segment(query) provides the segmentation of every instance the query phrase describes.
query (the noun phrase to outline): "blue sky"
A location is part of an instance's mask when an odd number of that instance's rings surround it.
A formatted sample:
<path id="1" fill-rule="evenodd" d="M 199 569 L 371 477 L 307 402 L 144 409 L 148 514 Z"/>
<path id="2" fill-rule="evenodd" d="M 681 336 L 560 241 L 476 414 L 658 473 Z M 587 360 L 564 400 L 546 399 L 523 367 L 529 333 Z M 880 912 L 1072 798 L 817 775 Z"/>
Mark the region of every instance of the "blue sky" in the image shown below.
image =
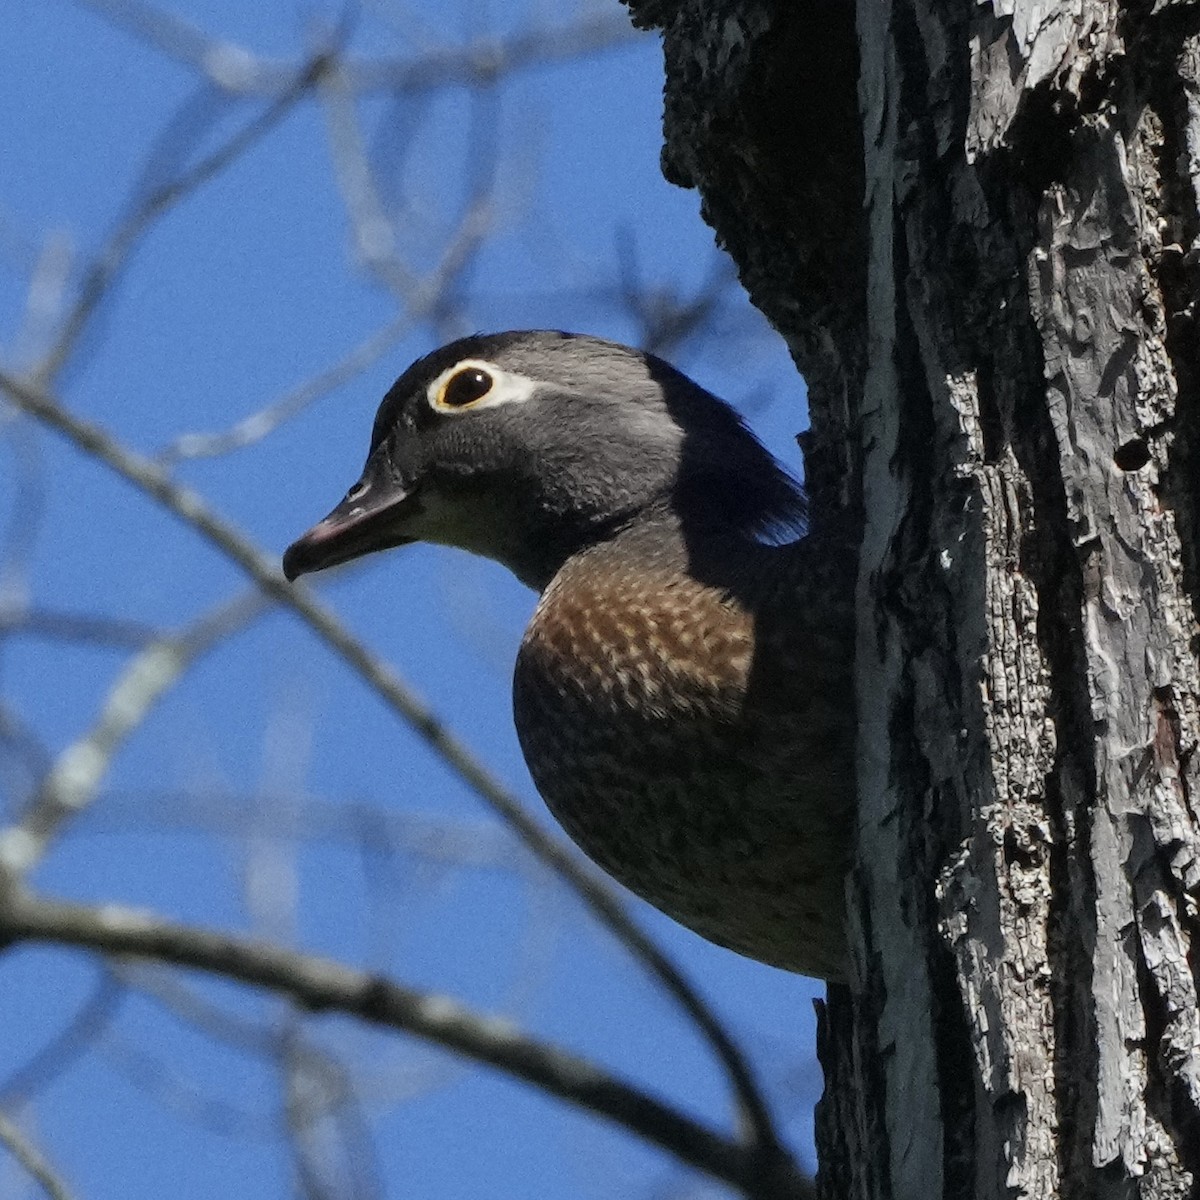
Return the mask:
<path id="1" fill-rule="evenodd" d="M 35 886 L 56 895 L 145 906 L 181 920 L 270 934 L 512 1018 L 727 1129 L 731 1121 L 723 1079 L 698 1038 L 562 887 L 540 878 L 478 802 L 294 617 L 267 614 L 199 663 L 152 712 L 114 761 L 95 804 L 36 872 Z M 615 50 L 517 73 L 484 100 L 452 86 L 419 96 L 364 95 L 357 106 L 404 255 L 427 264 L 453 224 L 484 142 L 497 157 L 493 232 L 458 291 L 466 328 L 557 326 L 635 341 L 640 331 L 617 301 L 619 246 L 633 247 L 643 284 L 686 297 L 721 268 L 696 198 L 659 176 L 661 64 L 657 39 L 643 35 Z M 331 171 L 326 113 L 307 99 L 244 156 L 154 225 L 56 387 L 65 404 L 150 454 L 184 433 L 225 429 L 324 369 L 396 315 L 396 298 L 353 265 L 346 210 Z M 218 115 L 198 148 L 212 147 L 262 110 L 263 100 L 211 105 L 198 99 L 196 73 L 84 7 L 50 0 L 6 8 L 0 76 L 0 363 L 26 369 L 46 344 L 29 292 L 53 316 L 58 276 L 69 290 L 128 204 L 146 169 L 148 147 L 174 117 Z M 80 1197 L 294 1195 L 292 1166 L 279 1141 L 279 1072 L 227 1023 L 214 1042 L 141 991 L 129 992 L 93 1044 L 16 1111 Z M 635 1140 L 495 1074 L 405 1040 L 324 1018 L 305 1027 L 360 1080 L 361 1112 L 388 1196 L 629 1196 L 676 1178 L 674 1164 Z M 27 605 L 178 630 L 246 585 L 235 568 L 172 517 L 50 434 L 0 411 L 0 611 Z M 497 774 L 541 815 L 511 728 L 508 672 L 534 597 L 496 566 L 447 550 L 414 546 L 317 584 L 348 625 L 390 662 Z M 177 474 L 264 547 L 277 551 L 325 512 L 358 475 L 376 403 L 396 374 L 439 337 L 421 322 L 369 367 L 258 444 L 224 456 L 181 463 Z M 717 950 L 638 903 L 637 913 L 726 1017 L 751 1056 L 790 1136 L 807 1159 L 816 1089 L 810 983 Z M 780 343 L 733 288 L 712 332 L 672 356 L 680 367 L 745 410 L 765 441 L 794 467 L 804 392 Z M 86 729 L 132 651 L 31 636 L 26 630 L 0 640 L 0 704 L 23 719 L 52 757 Z M 27 946 L 0 958 L 0 1093 L 97 989 L 97 967 L 84 956 Z M 405 59 L 479 35 L 563 23 L 574 14 L 547 6 L 364 5 L 349 47 L 352 57 Z M 171 8 L 209 36 L 294 64 L 323 22 L 312 4 L 177 1 Z M 270 1029 L 284 1016 L 277 1001 L 189 975 L 186 985 L 232 1018 Z M 8 815 L 28 798 L 32 772 L 9 743 L 0 743 L 0 787 Z M 379 850 L 380 837 L 432 836 L 439 853 L 423 856 Z M 0 1195 L 36 1194 L 0 1156 Z M 466 836 L 483 865 L 456 862 L 454 839 Z M 246 892 L 248 862 L 267 892 Z"/>

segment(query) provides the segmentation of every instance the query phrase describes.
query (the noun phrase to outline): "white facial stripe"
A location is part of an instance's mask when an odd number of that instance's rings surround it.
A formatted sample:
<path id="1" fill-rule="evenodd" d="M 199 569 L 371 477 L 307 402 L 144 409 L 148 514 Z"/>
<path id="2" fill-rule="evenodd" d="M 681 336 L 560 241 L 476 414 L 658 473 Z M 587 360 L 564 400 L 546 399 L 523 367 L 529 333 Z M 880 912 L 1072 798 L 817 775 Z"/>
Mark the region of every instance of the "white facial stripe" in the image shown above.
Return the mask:
<path id="1" fill-rule="evenodd" d="M 486 361 L 468 358 L 460 361 L 443 372 L 428 385 L 426 393 L 427 402 L 435 411 L 445 414 L 459 414 L 507 403 L 517 403 L 527 401 L 538 387 L 537 381 L 519 374 L 505 371 Z M 491 389 L 479 399 L 468 404 L 455 406 L 444 404 L 441 400 L 442 391 L 448 381 L 459 372 L 475 367 L 485 372 L 494 381 Z"/>

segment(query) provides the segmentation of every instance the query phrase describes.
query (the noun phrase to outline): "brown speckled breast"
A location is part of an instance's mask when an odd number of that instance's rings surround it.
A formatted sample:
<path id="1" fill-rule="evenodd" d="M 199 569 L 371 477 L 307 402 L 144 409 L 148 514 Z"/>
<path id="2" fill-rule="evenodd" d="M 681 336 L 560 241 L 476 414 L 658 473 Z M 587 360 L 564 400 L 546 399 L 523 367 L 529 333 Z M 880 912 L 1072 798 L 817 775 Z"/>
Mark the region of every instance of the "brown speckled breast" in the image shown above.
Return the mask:
<path id="1" fill-rule="evenodd" d="M 806 603 L 806 594 L 829 585 L 804 542 L 784 549 L 734 542 L 721 549 L 717 571 L 688 569 L 687 558 L 644 538 L 603 543 L 569 560 L 542 596 L 518 655 L 514 679 L 514 720 L 531 775 L 553 813 L 576 843 L 603 868 L 652 903 L 712 941 L 774 965 L 830 979 L 843 975 L 842 888 L 852 829 L 852 742 L 843 690 L 849 685 L 849 634 L 826 597 Z M 824 613 L 819 628 L 809 617 Z"/>

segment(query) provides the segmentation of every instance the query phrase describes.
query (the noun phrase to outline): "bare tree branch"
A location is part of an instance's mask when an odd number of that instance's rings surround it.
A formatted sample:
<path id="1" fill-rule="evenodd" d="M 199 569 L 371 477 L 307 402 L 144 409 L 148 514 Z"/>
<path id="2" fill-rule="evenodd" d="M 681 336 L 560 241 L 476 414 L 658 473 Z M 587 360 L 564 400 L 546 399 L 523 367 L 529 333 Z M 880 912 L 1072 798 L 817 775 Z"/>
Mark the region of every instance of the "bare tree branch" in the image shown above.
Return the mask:
<path id="1" fill-rule="evenodd" d="M 52 942 L 119 955 L 134 955 L 202 970 L 273 991 L 314 1012 L 337 1011 L 429 1040 L 534 1085 L 559 1098 L 608 1119 L 663 1148 L 690 1165 L 726 1181 L 760 1199 L 811 1196 L 810 1187 L 780 1147 L 731 1142 L 579 1057 L 526 1038 L 506 1021 L 484 1019 L 452 1000 L 403 987 L 387 979 L 273 945 L 177 924 L 118 906 L 90 907 L 35 897 L 13 890 L 0 908 L 0 932 L 6 940 Z"/>

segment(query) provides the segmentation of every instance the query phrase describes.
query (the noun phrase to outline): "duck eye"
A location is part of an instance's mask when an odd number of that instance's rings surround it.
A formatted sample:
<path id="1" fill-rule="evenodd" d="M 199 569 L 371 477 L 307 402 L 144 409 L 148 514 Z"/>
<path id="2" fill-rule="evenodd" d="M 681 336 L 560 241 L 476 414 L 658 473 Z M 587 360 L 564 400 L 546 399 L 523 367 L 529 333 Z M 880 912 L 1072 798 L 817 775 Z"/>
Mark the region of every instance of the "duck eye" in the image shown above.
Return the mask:
<path id="1" fill-rule="evenodd" d="M 493 377 L 485 370 L 475 365 L 458 371 L 447 380 L 442 387 L 438 400 L 439 405 L 451 408 L 463 408 L 481 399 L 490 392 L 494 384 Z"/>

